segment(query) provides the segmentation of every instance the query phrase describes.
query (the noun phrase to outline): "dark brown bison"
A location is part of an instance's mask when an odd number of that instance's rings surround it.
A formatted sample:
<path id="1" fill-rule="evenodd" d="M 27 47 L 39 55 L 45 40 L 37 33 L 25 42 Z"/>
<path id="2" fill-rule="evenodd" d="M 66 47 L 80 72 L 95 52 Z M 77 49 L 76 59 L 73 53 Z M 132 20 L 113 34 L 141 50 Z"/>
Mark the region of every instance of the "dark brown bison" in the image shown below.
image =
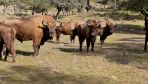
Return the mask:
<path id="1" fill-rule="evenodd" d="M 102 19 L 99 19 L 97 23 L 98 23 L 99 28 L 98 29 L 98 35 L 100 35 L 100 37 L 101 47 L 103 45 L 106 38 L 113 33 L 115 28 L 117 24 L 114 20 L 110 19 L 106 20 L 104 18 L 100 18 Z"/>
<path id="2" fill-rule="evenodd" d="M 43 45 L 45 41 L 49 40 L 47 39 L 52 39 L 53 37 L 56 25 L 54 18 L 52 16 L 40 15 L 36 15 L 32 16 L 26 17 L 16 20 L 7 20 L 2 22 L 2 24 L 3 24 L 12 28 L 16 30 L 16 37 L 19 41 L 24 42 L 22 41 L 33 40 L 33 46 L 34 52 L 34 56 L 38 56 L 39 54 L 40 45 Z"/>
<path id="3" fill-rule="evenodd" d="M 83 23 L 79 23 L 78 25 L 74 30 L 72 36 L 72 38 L 76 36 L 77 35 L 78 35 L 80 47 L 80 51 L 82 51 L 82 45 L 85 39 L 86 39 L 87 47 L 87 53 L 89 51 L 90 43 L 92 47 L 91 50 L 92 51 L 94 51 L 94 46 L 96 39 L 96 37 L 98 33 L 97 24 L 96 20 L 89 20 Z"/>
<path id="4" fill-rule="evenodd" d="M 73 32 L 74 29 L 76 28 L 77 24 L 73 22 L 68 22 L 66 23 L 61 23 L 59 27 L 58 25 L 56 28 L 56 38 L 59 43 L 60 34 L 61 35 L 62 34 L 66 35 L 70 35 L 70 40 L 73 41 L 75 39 L 71 37 L 73 36 L 71 36 Z"/>
<path id="5" fill-rule="evenodd" d="M 148 37 L 148 18 L 146 16 L 145 19 L 145 29 L 144 27 L 145 33 L 145 43 L 144 50 L 147 51 L 147 47 Z"/>
<path id="6" fill-rule="evenodd" d="M 7 57 L 9 52 L 11 53 L 13 58 L 13 62 L 15 62 L 16 61 L 15 56 L 16 58 L 15 44 L 14 46 L 15 42 L 14 44 L 15 40 L 16 33 L 15 29 L 13 29 L 7 26 L 3 25 L 0 24 L 0 58 L 2 61 L 2 54 L 3 46 L 5 43 L 6 49 L 6 54 L 4 60 L 7 61 Z"/>

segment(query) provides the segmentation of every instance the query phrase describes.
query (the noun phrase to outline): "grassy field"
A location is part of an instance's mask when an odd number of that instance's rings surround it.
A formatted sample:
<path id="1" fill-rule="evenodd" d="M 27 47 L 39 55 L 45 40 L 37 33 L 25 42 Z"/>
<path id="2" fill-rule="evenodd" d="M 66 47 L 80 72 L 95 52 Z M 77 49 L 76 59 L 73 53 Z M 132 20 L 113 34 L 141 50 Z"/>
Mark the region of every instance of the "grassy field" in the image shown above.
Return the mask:
<path id="1" fill-rule="evenodd" d="M 100 48 L 99 36 L 97 39 L 95 46 L 95 52 L 91 52 L 87 53 L 86 50 L 86 43 L 84 43 L 83 48 L 83 52 L 79 52 L 79 46 L 77 38 L 74 44 L 70 44 L 69 36 L 62 35 L 60 40 L 60 44 L 55 44 L 55 38 L 51 41 L 46 42 L 40 49 L 40 56 L 35 57 L 31 56 L 33 51 L 32 46 L 32 42 L 30 41 L 25 42 L 21 43 L 17 41 L 16 43 L 17 47 L 17 63 L 11 63 L 12 57 L 8 57 L 8 62 L 0 61 L 0 84 L 120 84 L 148 84 L 148 52 L 144 52 L 143 48 L 144 46 L 144 31 L 142 30 L 144 22 L 141 20 L 134 20 L 136 21 L 128 20 L 129 21 L 121 20 L 117 20 L 118 26 L 115 33 L 108 37 L 103 48 Z M 97 17 L 97 14 L 91 13 L 82 14 L 72 15 L 61 19 L 61 21 L 73 21 L 75 22 Z"/>

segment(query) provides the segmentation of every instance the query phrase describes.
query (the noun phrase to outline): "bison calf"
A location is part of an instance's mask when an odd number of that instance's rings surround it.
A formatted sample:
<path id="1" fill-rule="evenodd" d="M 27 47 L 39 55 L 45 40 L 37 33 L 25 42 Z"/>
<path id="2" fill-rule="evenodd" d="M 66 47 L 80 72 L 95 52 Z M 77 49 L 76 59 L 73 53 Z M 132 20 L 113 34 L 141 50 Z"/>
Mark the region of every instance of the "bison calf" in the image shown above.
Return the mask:
<path id="1" fill-rule="evenodd" d="M 0 58 L 2 61 L 2 53 L 1 55 L 3 48 L 3 44 L 5 44 L 6 48 L 6 54 L 4 60 L 7 61 L 7 57 L 9 52 L 11 53 L 13 58 L 13 62 L 17 61 L 16 60 L 15 56 L 16 57 L 15 45 L 14 44 L 15 40 L 16 32 L 15 30 L 9 27 L 4 25 L 0 25 Z"/>
<path id="2" fill-rule="evenodd" d="M 70 22 L 66 22 L 68 23 L 61 23 L 59 27 L 58 25 L 56 28 L 56 38 L 59 43 L 60 34 L 61 35 L 62 34 L 66 35 L 70 35 L 70 40 L 73 41 L 75 39 L 71 37 L 73 36 L 71 36 L 73 31 L 76 27 L 76 23 Z"/>
<path id="3" fill-rule="evenodd" d="M 89 51 L 90 43 L 92 47 L 91 50 L 92 51 L 94 51 L 94 46 L 96 39 L 98 29 L 97 28 L 97 24 L 96 20 L 89 20 L 87 21 L 86 22 L 82 24 L 78 24 L 78 26 L 73 32 L 73 33 L 72 37 L 76 37 L 74 36 L 78 35 L 80 47 L 80 51 L 82 51 L 82 45 L 85 39 L 86 39 L 87 47 L 87 53 Z"/>

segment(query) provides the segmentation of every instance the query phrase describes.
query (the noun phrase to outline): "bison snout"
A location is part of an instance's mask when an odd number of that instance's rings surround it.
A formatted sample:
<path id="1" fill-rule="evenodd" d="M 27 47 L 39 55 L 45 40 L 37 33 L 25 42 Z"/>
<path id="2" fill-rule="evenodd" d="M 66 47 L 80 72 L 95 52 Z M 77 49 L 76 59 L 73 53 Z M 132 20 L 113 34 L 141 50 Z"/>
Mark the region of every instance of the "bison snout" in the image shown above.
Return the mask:
<path id="1" fill-rule="evenodd" d="M 95 34 L 96 33 L 91 33 L 91 37 L 92 35 L 94 38 Z"/>
<path id="2" fill-rule="evenodd" d="M 96 37 L 98 33 L 97 31 L 92 31 L 91 34 L 92 37 Z"/>
<path id="3" fill-rule="evenodd" d="M 54 36 L 54 33 L 53 32 L 49 32 L 49 39 L 51 39 L 52 40 Z"/>
<path id="4" fill-rule="evenodd" d="M 53 35 L 49 35 L 49 39 L 51 39 L 52 40 L 54 36 Z"/>

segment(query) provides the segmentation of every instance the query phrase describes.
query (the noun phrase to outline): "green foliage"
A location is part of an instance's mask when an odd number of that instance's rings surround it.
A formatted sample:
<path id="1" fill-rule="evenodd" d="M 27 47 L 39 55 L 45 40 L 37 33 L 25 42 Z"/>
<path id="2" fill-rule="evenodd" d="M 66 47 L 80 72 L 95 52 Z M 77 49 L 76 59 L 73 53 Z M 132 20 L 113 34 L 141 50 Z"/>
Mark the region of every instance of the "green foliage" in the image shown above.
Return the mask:
<path id="1" fill-rule="evenodd" d="M 146 16 L 148 16 L 148 12 L 147 14 L 148 9 L 148 5 L 146 4 L 148 4 L 148 0 L 126 0 L 124 1 L 123 1 L 121 6 L 120 6 L 122 9 L 126 9 L 132 11 L 140 11 L 141 13 L 142 14 Z"/>
<path id="2" fill-rule="evenodd" d="M 125 0 L 121 2 L 120 7 L 120 8 L 134 11 L 138 11 L 144 8 L 145 9 L 147 10 L 148 9 L 148 5 L 146 4 L 148 4 L 148 0 Z"/>
<path id="3" fill-rule="evenodd" d="M 47 11 L 50 5 L 49 4 L 48 0 L 33 0 L 32 4 L 31 2 L 30 5 L 31 6 L 30 9 L 32 10 L 39 13 L 42 12 L 43 12 Z"/>

